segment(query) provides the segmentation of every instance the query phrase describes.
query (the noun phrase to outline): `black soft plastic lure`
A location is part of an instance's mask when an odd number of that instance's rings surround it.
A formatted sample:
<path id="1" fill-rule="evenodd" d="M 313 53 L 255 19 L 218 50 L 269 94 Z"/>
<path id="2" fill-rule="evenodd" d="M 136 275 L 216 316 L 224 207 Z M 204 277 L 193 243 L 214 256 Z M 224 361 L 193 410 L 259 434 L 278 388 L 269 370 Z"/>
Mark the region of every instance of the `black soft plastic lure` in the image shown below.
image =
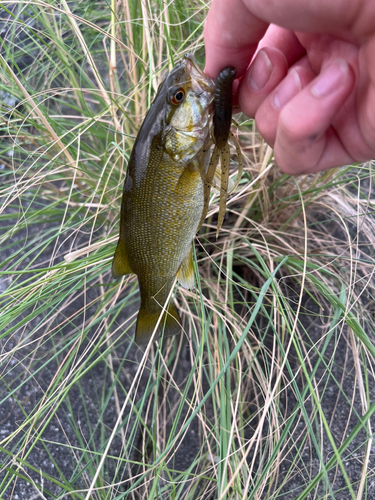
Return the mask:
<path id="1" fill-rule="evenodd" d="M 212 188 L 215 175 L 220 177 L 219 183 L 215 183 L 220 192 L 220 200 L 217 227 L 217 235 L 218 235 L 225 216 L 227 197 L 237 186 L 241 177 L 243 164 L 240 146 L 236 138 L 230 130 L 232 122 L 232 84 L 235 78 L 236 73 L 236 69 L 232 67 L 225 67 L 219 74 L 215 81 L 213 103 L 213 138 L 205 145 L 205 151 L 209 149 L 214 143 L 214 149 L 204 179 L 204 206 L 199 227 L 205 219 L 208 211 L 211 188 Z M 237 181 L 230 186 L 229 172 L 230 156 L 230 151 L 228 141 L 230 137 L 237 151 L 238 161 L 238 166 Z M 220 168 L 218 165 L 220 159 Z"/>
<path id="2" fill-rule="evenodd" d="M 215 142 L 219 149 L 223 150 L 228 141 L 230 131 L 232 116 L 232 84 L 235 78 L 236 73 L 236 69 L 232 67 L 225 67 L 219 74 L 215 81 L 213 106 L 214 104 L 214 110 L 213 121 Z"/>
<path id="3" fill-rule="evenodd" d="M 205 206 L 208 202 L 210 188 L 207 183 L 211 183 L 220 158 L 221 169 L 220 180 L 220 201 L 217 228 L 217 236 L 223 222 L 226 209 L 226 200 L 231 190 L 229 190 L 229 175 L 230 153 L 228 142 L 229 137 L 231 137 L 237 149 L 239 162 L 239 167 L 236 186 L 238 184 L 242 171 L 242 157 L 238 143 L 230 130 L 232 122 L 232 84 L 235 78 L 236 73 L 236 69 L 232 67 L 225 67 L 219 74 L 215 81 L 213 105 L 213 137 L 215 146 L 210 165 L 207 174 L 207 181 L 205 187 Z"/>

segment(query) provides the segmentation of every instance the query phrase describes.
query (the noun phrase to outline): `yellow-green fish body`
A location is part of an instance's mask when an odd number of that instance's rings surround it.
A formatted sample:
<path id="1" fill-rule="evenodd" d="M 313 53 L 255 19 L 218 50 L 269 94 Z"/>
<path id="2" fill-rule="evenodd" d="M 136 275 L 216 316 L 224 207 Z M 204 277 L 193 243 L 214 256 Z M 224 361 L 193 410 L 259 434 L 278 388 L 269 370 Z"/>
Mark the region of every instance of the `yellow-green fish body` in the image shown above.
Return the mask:
<path id="1" fill-rule="evenodd" d="M 120 235 L 112 267 L 113 277 L 133 273 L 138 276 L 141 299 L 141 305 L 137 321 L 135 341 L 139 344 L 147 344 L 165 305 L 168 312 L 163 315 L 154 339 L 159 337 L 164 325 L 166 336 L 178 333 L 181 329 L 179 316 L 173 304 L 165 304 L 177 276 L 181 284 L 187 288 L 194 288 L 194 279 L 192 257 L 192 241 L 199 225 L 204 203 L 202 169 L 206 160 L 203 146 L 208 142 L 212 109 L 213 83 L 196 65 L 192 56 L 188 55 L 179 65 L 172 70 L 159 88 L 158 93 L 140 129 L 129 160 L 123 194 L 120 219 Z"/>

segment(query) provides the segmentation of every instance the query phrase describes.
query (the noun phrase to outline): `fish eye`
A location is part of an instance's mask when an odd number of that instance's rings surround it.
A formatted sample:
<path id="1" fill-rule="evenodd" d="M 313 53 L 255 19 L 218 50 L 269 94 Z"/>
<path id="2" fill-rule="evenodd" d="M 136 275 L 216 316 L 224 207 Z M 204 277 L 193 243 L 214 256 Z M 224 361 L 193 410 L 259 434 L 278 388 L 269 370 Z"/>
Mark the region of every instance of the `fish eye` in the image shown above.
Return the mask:
<path id="1" fill-rule="evenodd" d="M 183 88 L 180 88 L 176 91 L 175 91 L 171 99 L 172 104 L 177 105 L 181 103 L 184 99 L 185 95 L 185 92 Z"/>

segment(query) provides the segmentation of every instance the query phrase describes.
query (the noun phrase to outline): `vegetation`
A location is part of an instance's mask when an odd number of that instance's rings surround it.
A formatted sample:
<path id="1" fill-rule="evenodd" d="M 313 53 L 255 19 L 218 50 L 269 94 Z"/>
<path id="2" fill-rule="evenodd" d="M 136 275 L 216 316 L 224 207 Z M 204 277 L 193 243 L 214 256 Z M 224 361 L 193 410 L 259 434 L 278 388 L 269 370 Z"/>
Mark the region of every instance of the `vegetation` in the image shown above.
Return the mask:
<path id="1" fill-rule="evenodd" d="M 126 165 L 137 132 L 163 75 L 188 51 L 195 51 L 202 64 L 204 55 L 202 31 L 208 5 L 201 0 L 99 1 L 34 1 L 2 2 L 0 9 L 0 256 L 0 422 L 0 498 L 71 499 L 322 499 L 369 499 L 374 497 L 373 415 L 375 410 L 374 281 L 374 214 L 372 181 L 373 163 L 351 166 L 312 176 L 293 178 L 281 174 L 273 160 L 272 151 L 256 133 L 253 122 L 240 115 L 238 134 L 246 162 L 240 184 L 228 202 L 226 219 L 216 240 L 217 195 L 213 194 L 209 215 L 196 239 L 196 291 L 176 290 L 174 297 L 184 321 L 184 334 L 141 351 L 131 342 L 138 305 L 137 284 L 134 275 L 115 283 L 109 270 L 118 234 L 119 210 Z M 237 166 L 233 149 L 233 178 Z"/>

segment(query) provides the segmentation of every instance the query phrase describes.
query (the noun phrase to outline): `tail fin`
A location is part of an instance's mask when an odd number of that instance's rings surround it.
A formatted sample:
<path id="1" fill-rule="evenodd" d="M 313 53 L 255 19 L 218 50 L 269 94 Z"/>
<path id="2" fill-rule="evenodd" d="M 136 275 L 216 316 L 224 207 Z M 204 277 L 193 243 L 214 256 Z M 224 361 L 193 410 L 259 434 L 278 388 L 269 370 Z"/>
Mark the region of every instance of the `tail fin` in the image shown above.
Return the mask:
<path id="1" fill-rule="evenodd" d="M 173 303 L 169 304 L 167 312 L 163 313 L 161 308 L 156 312 L 148 312 L 141 304 L 137 320 L 135 338 L 135 342 L 139 345 L 146 345 L 149 341 L 154 331 L 156 325 L 161 314 L 163 315 L 160 321 L 154 339 L 158 341 L 164 329 L 164 337 L 172 336 L 178 334 L 181 330 L 180 317 Z"/>

